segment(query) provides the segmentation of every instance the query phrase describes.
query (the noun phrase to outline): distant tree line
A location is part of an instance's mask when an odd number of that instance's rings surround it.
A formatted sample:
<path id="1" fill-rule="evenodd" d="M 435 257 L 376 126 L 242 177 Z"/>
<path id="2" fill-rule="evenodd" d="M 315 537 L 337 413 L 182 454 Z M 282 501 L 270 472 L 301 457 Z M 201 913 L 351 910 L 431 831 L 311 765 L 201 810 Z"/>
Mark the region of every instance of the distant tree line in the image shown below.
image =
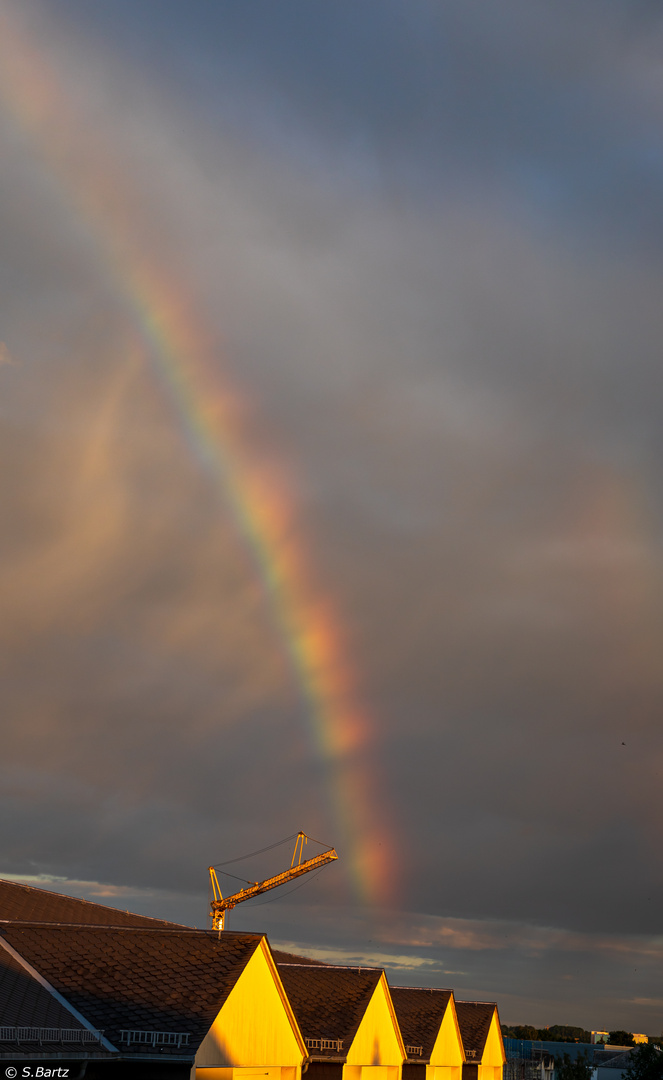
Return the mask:
<path id="1" fill-rule="evenodd" d="M 591 1032 L 582 1028 L 566 1025 L 556 1025 L 539 1029 L 529 1025 L 503 1025 L 501 1027 L 503 1037 L 522 1040 L 537 1041 L 571 1042 L 590 1043 L 591 1039 Z M 615 1030 L 609 1032 L 607 1041 L 612 1045 L 625 1046 L 635 1046 L 632 1033 L 622 1030 Z M 649 1042 L 660 1044 L 663 1040 L 649 1035 Z"/>
<path id="2" fill-rule="evenodd" d="M 569 1043 L 578 1042 L 590 1043 L 591 1039 L 591 1032 L 579 1027 L 567 1025 L 555 1025 L 545 1028 L 539 1029 L 529 1025 L 519 1025 L 511 1026 L 502 1024 L 501 1028 L 503 1037 L 523 1040 L 565 1042 Z"/>

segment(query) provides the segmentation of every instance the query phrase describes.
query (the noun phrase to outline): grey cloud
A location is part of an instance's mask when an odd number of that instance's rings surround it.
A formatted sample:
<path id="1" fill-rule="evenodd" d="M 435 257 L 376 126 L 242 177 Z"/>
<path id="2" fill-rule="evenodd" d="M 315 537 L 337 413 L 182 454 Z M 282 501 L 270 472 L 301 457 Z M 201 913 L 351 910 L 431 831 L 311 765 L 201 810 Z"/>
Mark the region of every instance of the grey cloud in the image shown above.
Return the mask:
<path id="1" fill-rule="evenodd" d="M 404 916 L 363 912 L 359 919 L 347 912 L 340 935 L 332 910 L 320 904 L 308 908 L 315 920 L 316 934 L 310 938 L 292 932 L 295 925 L 286 903 L 266 910 L 271 942 L 332 962 L 356 962 L 385 966 L 394 985 L 452 986 L 458 998 L 497 1000 L 503 1022 L 514 1023 L 525 1014 L 537 1025 L 576 1022 L 592 1029 L 602 1016 L 611 1024 L 621 1017 L 654 1033 L 660 1029 L 661 1007 L 656 988 L 661 946 L 661 937 L 605 935 L 595 932 L 572 934 L 558 928 L 512 921 L 435 918 L 413 914 Z M 540 988 L 535 1001 L 527 1002 L 523 989 L 535 982 Z M 238 914 L 234 917 L 246 929 L 253 925 L 250 911 Z M 652 987 L 645 995 L 635 988 Z"/>
<path id="2" fill-rule="evenodd" d="M 122 13 L 102 6 L 93 17 L 80 0 L 52 0 L 44 9 L 67 14 L 114 41 L 133 60 L 155 69 L 178 96 L 190 99 L 213 120 L 230 123 L 278 149 L 290 151 L 307 167 L 322 159 L 334 176 L 344 162 L 363 183 L 401 199 L 427 200 L 469 183 L 483 190 L 498 190 L 550 236 L 560 225 L 591 235 L 598 246 L 625 244 L 661 252 L 657 210 L 661 155 L 656 74 L 661 45 L 661 22 L 651 4 L 585 2 L 573 4 L 508 0 L 488 9 L 481 3 L 342 3 L 315 9 L 298 0 L 275 7 L 263 1 L 214 7 L 196 2 L 183 20 L 177 4 L 121 5 Z"/>
<path id="3" fill-rule="evenodd" d="M 300 523 L 322 594 L 331 593 L 342 613 L 350 660 L 380 735 L 370 757 L 400 849 L 397 867 L 406 912 L 401 921 L 352 907 L 347 867 L 308 885 L 291 902 L 237 911 L 237 926 L 266 926 L 277 939 L 363 956 L 402 958 L 409 947 L 416 978 L 451 979 L 466 995 L 498 995 L 511 1021 L 657 1024 L 653 976 L 629 977 L 656 926 L 663 890 L 658 868 L 661 677 L 660 312 L 657 228 L 649 227 L 660 167 L 645 143 L 655 104 L 652 66 L 660 31 L 636 5 L 500 4 L 486 23 L 475 5 L 305 5 L 230 5 L 162 5 L 154 36 L 152 4 L 81 6 L 68 1 L 26 6 L 36 27 L 52 27 L 55 14 L 81 15 L 75 30 L 64 20 L 47 40 L 67 86 L 136 196 L 140 229 L 191 293 L 214 335 L 220 365 L 247 398 L 252 453 L 285 463 L 298 487 Z M 310 737 L 311 724 L 255 574 L 222 496 L 192 457 L 176 411 L 158 386 L 117 281 L 25 138 L 5 124 L 1 334 L 22 365 L 3 368 L 3 554 L 3 792 L 2 871 L 97 881 L 198 923 L 207 863 L 304 827 L 333 841 L 328 780 Z M 103 44 L 94 36 L 96 20 L 107 20 Z M 603 948 L 591 931 L 619 943 Z"/>

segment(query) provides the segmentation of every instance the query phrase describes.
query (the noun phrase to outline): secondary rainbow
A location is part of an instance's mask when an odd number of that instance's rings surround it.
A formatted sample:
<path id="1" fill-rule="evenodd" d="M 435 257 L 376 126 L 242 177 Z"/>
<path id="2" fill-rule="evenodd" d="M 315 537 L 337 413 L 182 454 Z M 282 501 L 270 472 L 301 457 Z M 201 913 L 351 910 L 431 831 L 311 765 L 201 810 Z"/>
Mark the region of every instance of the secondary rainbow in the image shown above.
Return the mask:
<path id="1" fill-rule="evenodd" d="M 255 458 L 243 426 L 241 401 L 220 369 L 218 351 L 183 283 L 167 274 L 148 237 L 141 235 L 132 216 L 132 193 L 115 173 L 107 148 L 87 130 L 52 62 L 35 46 L 15 13 L 6 4 L 0 16 L 0 88 L 6 109 L 31 136 L 50 173 L 59 181 L 61 191 L 96 242 L 97 254 L 113 285 L 129 306 L 146 345 L 155 371 L 168 390 L 194 450 L 223 493 L 241 535 L 252 554 L 306 704 L 315 750 L 328 772 L 328 794 L 336 826 L 334 841 L 349 861 L 360 897 L 369 903 L 384 904 L 393 899 L 394 841 L 385 823 L 377 780 L 370 762 L 375 733 L 371 717 L 359 705 L 337 615 L 331 603 L 318 594 L 300 536 L 294 499 L 282 475 Z"/>

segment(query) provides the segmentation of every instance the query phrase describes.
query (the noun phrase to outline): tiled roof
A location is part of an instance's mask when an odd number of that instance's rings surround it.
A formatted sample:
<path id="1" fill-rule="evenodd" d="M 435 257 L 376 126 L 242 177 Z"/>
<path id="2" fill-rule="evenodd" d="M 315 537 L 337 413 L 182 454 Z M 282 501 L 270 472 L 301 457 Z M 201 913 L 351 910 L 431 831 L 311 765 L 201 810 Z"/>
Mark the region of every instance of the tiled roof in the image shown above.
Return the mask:
<path id="1" fill-rule="evenodd" d="M 600 1068 L 625 1069 L 630 1063 L 631 1049 L 604 1060 L 601 1060 L 600 1063 L 596 1061 L 594 1062 L 595 1066 L 598 1064 Z"/>
<path id="2" fill-rule="evenodd" d="M 177 924 L 124 911 L 103 905 L 14 882 L 0 879 L 0 921 L 9 920 L 115 926 L 177 927 Z"/>
<path id="3" fill-rule="evenodd" d="M 328 966 L 325 962 L 296 954 L 291 953 L 272 948 L 272 955 L 275 961 L 279 964 L 294 964 L 301 965 Z"/>
<path id="4" fill-rule="evenodd" d="M 161 1054 L 194 1054 L 255 949 L 259 946 L 262 936 L 228 932 L 220 936 L 212 931 L 70 926 L 16 923 L 1 926 L 0 935 L 37 971 L 119 1049 L 121 1030 L 184 1032 L 190 1035 L 186 1049 L 161 1050 Z M 152 1046 L 132 1047 L 132 1052 L 154 1053 Z"/>
<path id="5" fill-rule="evenodd" d="M 422 1056 L 412 1056 L 412 1061 L 429 1062 L 442 1021 L 452 995 L 452 990 L 399 987 L 390 987 L 390 991 L 404 1043 L 408 1046 L 422 1046 Z"/>
<path id="6" fill-rule="evenodd" d="M 481 1062 L 491 1022 L 496 1009 L 496 1003 L 456 1001 L 456 1009 L 459 1026 L 468 1063 Z"/>
<path id="7" fill-rule="evenodd" d="M 24 969 L 12 955 L 0 947 L 0 1026 L 5 1027 L 26 1027 L 83 1028 L 82 1024 L 46 989 Z"/>
<path id="8" fill-rule="evenodd" d="M 382 969 L 351 968 L 326 965 L 296 964 L 279 964 L 278 969 L 288 997 L 305 1040 L 342 1040 L 341 1050 L 323 1047 L 310 1049 L 311 1054 L 335 1060 L 344 1060 L 382 974 Z"/>
<path id="9" fill-rule="evenodd" d="M 21 1054 L 28 1057 L 36 1053 L 41 1056 L 45 1054 L 62 1055 L 65 1051 L 77 1058 L 82 1051 L 86 1057 L 91 1051 L 95 1057 L 107 1056 L 103 1046 L 64 1005 L 36 979 L 5 949 L 0 948 L 0 1053 Z"/>

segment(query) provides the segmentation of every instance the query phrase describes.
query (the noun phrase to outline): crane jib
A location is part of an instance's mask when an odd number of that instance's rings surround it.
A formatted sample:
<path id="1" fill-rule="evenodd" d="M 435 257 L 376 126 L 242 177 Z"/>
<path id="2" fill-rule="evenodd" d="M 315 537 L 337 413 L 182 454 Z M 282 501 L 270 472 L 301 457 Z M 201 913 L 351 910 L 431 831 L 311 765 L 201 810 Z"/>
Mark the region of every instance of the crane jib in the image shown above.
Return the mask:
<path id="1" fill-rule="evenodd" d="M 332 849 L 305 861 L 273 877 L 248 887 L 226 898 L 212 900 L 211 906 L 214 913 L 220 913 L 233 908 L 237 904 L 290 881 L 314 869 L 325 865 L 338 858 L 336 851 Z"/>

